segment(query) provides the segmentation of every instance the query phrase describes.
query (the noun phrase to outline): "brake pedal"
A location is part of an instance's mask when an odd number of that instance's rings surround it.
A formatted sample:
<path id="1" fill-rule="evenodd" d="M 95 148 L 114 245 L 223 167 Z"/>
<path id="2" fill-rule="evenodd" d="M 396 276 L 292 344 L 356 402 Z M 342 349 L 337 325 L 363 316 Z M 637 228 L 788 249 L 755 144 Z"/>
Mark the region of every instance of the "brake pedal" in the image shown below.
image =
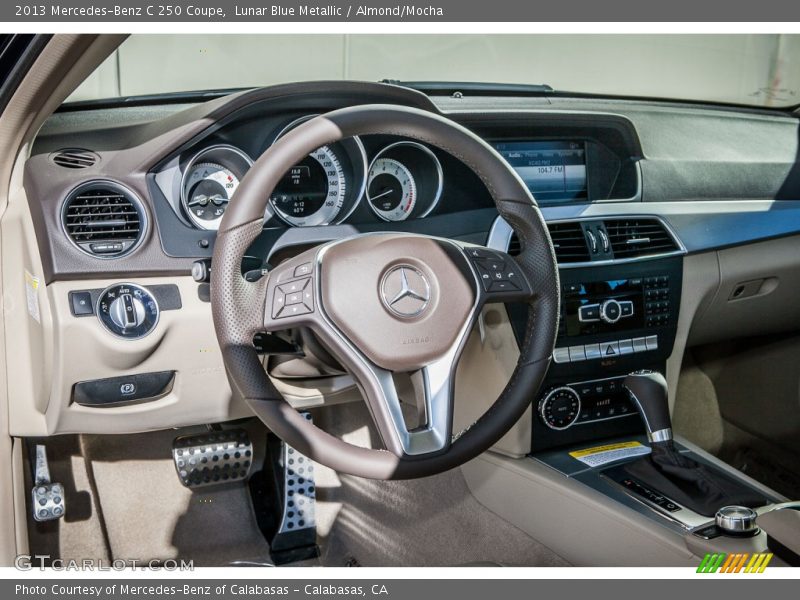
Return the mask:
<path id="1" fill-rule="evenodd" d="M 253 446 L 245 429 L 229 429 L 194 435 L 180 436 L 173 441 L 173 457 L 179 479 L 185 487 L 194 488 L 246 480 L 250 472 L 253 459 Z"/>
<path id="2" fill-rule="evenodd" d="M 65 512 L 65 503 L 64 488 L 62 484 L 51 482 L 49 467 L 45 446 L 38 443 L 35 447 L 34 464 L 34 486 L 32 490 L 32 515 L 35 521 L 42 522 L 56 520 L 62 518 Z"/>

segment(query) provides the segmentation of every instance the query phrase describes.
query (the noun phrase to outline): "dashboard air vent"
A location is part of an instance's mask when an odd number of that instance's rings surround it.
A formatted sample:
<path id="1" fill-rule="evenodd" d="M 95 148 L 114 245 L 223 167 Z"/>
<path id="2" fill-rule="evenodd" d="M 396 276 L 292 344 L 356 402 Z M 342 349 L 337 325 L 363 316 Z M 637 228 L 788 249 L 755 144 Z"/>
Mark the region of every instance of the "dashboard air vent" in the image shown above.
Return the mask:
<path id="1" fill-rule="evenodd" d="M 522 249 L 520 241 L 516 233 L 512 233 L 509 242 L 507 253 L 512 256 L 517 256 L 521 253 Z"/>
<path id="2" fill-rule="evenodd" d="M 62 167 L 73 169 L 81 169 L 90 167 L 96 164 L 99 159 L 98 155 L 91 151 L 83 149 L 64 149 L 56 152 L 51 156 L 51 160 L 56 164 Z"/>
<path id="3" fill-rule="evenodd" d="M 677 244 L 659 220 L 644 218 L 614 220 L 608 219 L 604 221 L 613 253 L 615 259 L 622 259 L 674 252 L 679 250 Z"/>
<path id="4" fill-rule="evenodd" d="M 548 223 L 548 227 L 555 250 L 557 261 L 560 264 L 590 261 L 589 251 L 580 222 L 565 222 L 563 223 Z"/>
<path id="5" fill-rule="evenodd" d="M 145 219 L 141 203 L 129 190 L 108 182 L 91 182 L 76 189 L 65 200 L 62 214 L 64 229 L 71 240 L 83 251 L 95 256 L 111 258 L 126 254 L 137 245 L 143 235 Z"/>

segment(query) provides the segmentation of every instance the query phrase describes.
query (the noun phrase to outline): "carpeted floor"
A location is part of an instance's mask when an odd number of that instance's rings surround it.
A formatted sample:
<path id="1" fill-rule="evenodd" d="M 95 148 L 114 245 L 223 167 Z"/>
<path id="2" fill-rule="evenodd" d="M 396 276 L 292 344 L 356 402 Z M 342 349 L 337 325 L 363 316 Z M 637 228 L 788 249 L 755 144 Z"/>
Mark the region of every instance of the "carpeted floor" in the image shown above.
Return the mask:
<path id="1" fill-rule="evenodd" d="M 257 527 L 245 485 L 216 486 L 193 492 L 180 484 L 170 455 L 173 437 L 194 431 L 183 430 L 114 436 L 68 436 L 47 440 L 54 479 L 67 484 L 67 518 L 63 522 L 31 526 L 31 546 L 38 552 L 45 551 L 55 557 L 152 560 L 174 558 L 193 560 L 196 566 L 239 564 L 263 564 L 269 560 L 269 547 Z M 338 474 L 321 466 L 317 470 L 318 507 L 318 538 L 322 554 L 319 561 L 305 561 L 302 566 L 437 566 L 489 561 L 512 565 L 559 566 L 567 564 L 563 559 L 478 503 L 470 493 L 459 470 L 420 480 L 399 482 L 377 482 Z M 363 405 L 351 404 L 315 412 L 315 421 L 359 445 L 370 445 L 374 434 L 366 425 L 369 418 Z M 263 439 L 264 429 L 257 421 L 249 422 L 252 440 Z"/>
<path id="2" fill-rule="evenodd" d="M 567 562 L 517 528 L 479 504 L 468 490 L 460 470 L 456 469 L 433 477 L 409 481 L 383 482 L 336 474 L 327 468 L 318 467 L 317 474 L 319 536 L 323 552 L 322 561 L 324 565 L 341 566 L 355 564 L 366 566 L 449 566 L 482 561 L 525 566 L 565 566 Z M 315 421 L 346 440 L 364 446 L 372 446 L 376 434 L 368 426 L 369 418 L 363 404 L 349 404 L 315 416 Z"/>

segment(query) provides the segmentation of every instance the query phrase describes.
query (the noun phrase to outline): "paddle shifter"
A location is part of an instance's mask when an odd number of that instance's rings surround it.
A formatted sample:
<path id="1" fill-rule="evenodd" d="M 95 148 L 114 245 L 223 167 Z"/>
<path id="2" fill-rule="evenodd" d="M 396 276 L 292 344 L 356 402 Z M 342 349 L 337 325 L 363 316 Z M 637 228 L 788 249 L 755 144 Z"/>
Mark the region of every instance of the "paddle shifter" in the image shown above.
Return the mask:
<path id="1" fill-rule="evenodd" d="M 766 502 L 762 495 L 713 466 L 699 463 L 677 447 L 672 440 L 671 420 L 669 411 L 667 382 L 661 373 L 650 371 L 638 371 L 627 376 L 623 383 L 644 421 L 651 447 L 651 453 L 623 466 L 628 475 L 674 502 L 704 516 L 713 517 L 720 508 L 734 505 L 738 508 L 763 506 Z"/>
<path id="2" fill-rule="evenodd" d="M 647 429 L 648 438 L 651 443 L 660 443 L 672 440 L 671 420 L 669 410 L 667 382 L 662 374 L 654 371 L 637 371 L 627 376 L 622 384 L 628 391 L 632 400 L 636 405 Z"/>

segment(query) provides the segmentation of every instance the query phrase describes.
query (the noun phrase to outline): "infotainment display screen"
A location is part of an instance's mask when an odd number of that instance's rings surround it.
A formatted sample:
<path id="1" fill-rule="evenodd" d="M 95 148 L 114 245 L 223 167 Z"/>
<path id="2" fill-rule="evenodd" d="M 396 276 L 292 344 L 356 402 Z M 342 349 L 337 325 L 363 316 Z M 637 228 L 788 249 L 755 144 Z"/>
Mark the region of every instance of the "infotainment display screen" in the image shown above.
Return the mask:
<path id="1" fill-rule="evenodd" d="M 494 147 L 521 177 L 537 201 L 558 201 L 587 200 L 587 189 L 586 147 L 584 142 L 570 141 L 515 141 L 511 142 L 495 142 Z"/>

